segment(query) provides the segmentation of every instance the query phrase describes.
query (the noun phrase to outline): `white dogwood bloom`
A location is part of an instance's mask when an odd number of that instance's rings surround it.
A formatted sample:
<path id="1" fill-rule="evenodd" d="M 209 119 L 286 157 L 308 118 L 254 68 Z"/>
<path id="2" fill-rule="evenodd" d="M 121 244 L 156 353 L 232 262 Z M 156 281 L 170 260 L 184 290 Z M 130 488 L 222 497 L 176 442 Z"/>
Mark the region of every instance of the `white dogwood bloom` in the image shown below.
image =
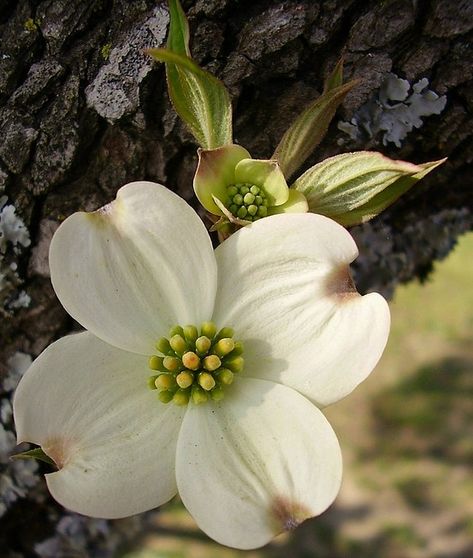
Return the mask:
<path id="1" fill-rule="evenodd" d="M 338 439 L 319 409 L 346 396 L 372 371 L 384 348 L 389 330 L 389 307 L 379 294 L 358 295 L 347 270 L 358 251 L 349 233 L 329 218 L 313 214 L 282 214 L 259 220 L 234 234 L 214 251 L 206 229 L 192 207 L 161 185 L 138 181 L 121 188 L 115 201 L 96 212 L 72 214 L 57 230 L 50 248 L 50 265 L 53 286 L 65 309 L 89 331 L 67 336 L 52 344 L 36 359 L 21 381 L 13 405 L 19 441 L 38 443 L 60 469 L 45 476 L 52 495 L 67 508 L 95 517 L 120 518 L 160 506 L 178 493 L 202 530 L 220 543 L 245 550 L 263 545 L 278 533 L 326 510 L 339 490 L 342 468 Z M 148 389 L 149 366 L 154 372 L 152 388 Z M 156 356 L 156 343 L 163 356 Z"/>

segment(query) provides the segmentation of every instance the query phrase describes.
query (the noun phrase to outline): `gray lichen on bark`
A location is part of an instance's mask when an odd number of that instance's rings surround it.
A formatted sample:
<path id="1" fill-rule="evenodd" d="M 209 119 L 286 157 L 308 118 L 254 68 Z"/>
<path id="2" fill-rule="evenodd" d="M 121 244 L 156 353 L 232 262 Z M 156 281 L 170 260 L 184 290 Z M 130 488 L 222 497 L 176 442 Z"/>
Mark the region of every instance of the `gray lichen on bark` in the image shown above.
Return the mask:
<path id="1" fill-rule="evenodd" d="M 156 6 L 146 17 L 143 21 L 139 21 L 130 32 L 126 33 L 118 44 L 114 46 L 110 44 L 110 52 L 106 56 L 102 48 L 102 53 L 107 59 L 90 85 L 85 88 L 87 105 L 108 121 L 112 123 L 127 115 L 135 113 L 139 110 L 139 100 L 140 86 L 144 79 L 152 69 L 152 59 L 144 55 L 145 48 L 162 46 L 165 38 L 168 22 L 168 13 L 162 6 Z"/>

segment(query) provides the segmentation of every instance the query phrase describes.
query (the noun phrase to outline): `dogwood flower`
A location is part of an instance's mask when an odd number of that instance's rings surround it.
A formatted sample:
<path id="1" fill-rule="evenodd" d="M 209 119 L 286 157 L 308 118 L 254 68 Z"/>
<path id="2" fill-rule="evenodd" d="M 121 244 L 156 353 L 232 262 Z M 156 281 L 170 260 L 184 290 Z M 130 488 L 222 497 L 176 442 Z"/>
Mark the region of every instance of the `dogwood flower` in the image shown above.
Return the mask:
<path id="1" fill-rule="evenodd" d="M 289 187 L 277 161 L 252 159 L 248 151 L 240 145 L 230 144 L 218 148 L 198 151 L 199 161 L 194 180 L 194 190 L 200 202 L 210 213 L 244 225 L 270 215 L 289 212 L 308 212 L 308 202 L 302 193 Z"/>
<path id="2" fill-rule="evenodd" d="M 52 285 L 65 308 L 87 331 L 62 338 L 47 348 L 34 362 L 21 381 L 13 401 L 18 440 L 37 443 L 59 468 L 45 477 L 52 496 L 68 509 L 95 517 L 120 518 L 161 506 L 179 492 L 181 499 L 202 530 L 222 544 L 242 549 L 260 547 L 278 533 L 326 510 L 339 491 L 342 469 L 341 455 L 336 436 L 320 409 L 344 397 L 371 372 L 383 351 L 389 330 L 389 310 L 380 294 L 358 295 L 351 281 L 348 266 L 358 253 L 350 233 L 328 218 L 312 214 L 284 214 L 263 219 L 243 228 L 214 250 L 207 232 L 197 214 L 182 199 L 158 184 L 137 181 L 120 189 L 115 201 L 93 213 L 76 213 L 64 221 L 53 238 L 50 251 Z"/>

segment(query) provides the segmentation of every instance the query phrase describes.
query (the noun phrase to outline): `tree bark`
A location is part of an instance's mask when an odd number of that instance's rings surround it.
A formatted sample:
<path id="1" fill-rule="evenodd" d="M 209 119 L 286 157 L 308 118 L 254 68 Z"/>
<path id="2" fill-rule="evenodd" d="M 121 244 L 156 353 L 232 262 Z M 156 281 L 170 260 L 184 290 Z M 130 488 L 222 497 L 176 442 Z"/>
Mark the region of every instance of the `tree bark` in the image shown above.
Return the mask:
<path id="1" fill-rule="evenodd" d="M 419 163 L 448 156 L 448 162 L 431 174 L 394 206 L 368 224 L 351 229 L 362 252 L 354 270 L 361 291 L 377 290 L 389 296 L 398 283 L 427 276 L 435 260 L 445 257 L 461 233 L 473 227 L 470 163 L 473 157 L 473 53 L 472 49 L 473 5 L 467 0 L 453 3 L 447 0 L 286 0 L 191 0 L 183 2 L 191 24 L 193 57 L 223 80 L 232 94 L 234 111 L 234 137 L 257 158 L 268 158 L 294 117 L 322 91 L 323 79 L 342 55 L 345 61 L 345 79 L 360 78 L 360 83 L 347 97 L 322 144 L 306 166 L 344 150 L 376 149 L 391 157 Z M 7 359 L 18 351 L 35 356 L 52 341 L 75 327 L 56 299 L 50 285 L 47 258 L 48 244 L 57 225 L 75 210 L 93 210 L 112 199 L 118 188 L 130 181 L 145 179 L 163 183 L 193 204 L 192 179 L 196 164 L 196 145 L 168 102 L 163 68 L 143 55 L 143 48 L 164 44 L 168 18 L 165 2 L 110 0 L 0 0 L 0 191 L 26 223 L 32 244 L 14 253 L 10 246 L 3 256 L 7 265 L 16 264 L 19 281 L 8 298 L 22 289 L 32 298 L 28 308 L 3 308 L 0 378 L 8 373 Z M 0 541 L 8 556 L 71 556 L 71 531 L 80 532 L 77 555 L 109 555 L 128 535 L 146 524 L 146 515 L 129 523 L 88 521 L 62 511 L 48 496 L 43 480 L 38 479 L 30 490 L 14 479 L 24 495 L 5 505 Z M 448 99 L 442 114 L 425 117 L 421 127 L 410 132 L 400 146 L 382 143 L 381 136 L 351 138 L 337 127 L 339 121 L 349 121 L 377 94 L 390 71 L 412 83 L 427 77 L 432 90 Z M 0 480 L 12 479 L 16 473 L 0 449 Z M 11 417 L 4 420 L 4 431 L 12 431 Z M 0 389 L 0 396 L 9 400 L 10 391 Z"/>

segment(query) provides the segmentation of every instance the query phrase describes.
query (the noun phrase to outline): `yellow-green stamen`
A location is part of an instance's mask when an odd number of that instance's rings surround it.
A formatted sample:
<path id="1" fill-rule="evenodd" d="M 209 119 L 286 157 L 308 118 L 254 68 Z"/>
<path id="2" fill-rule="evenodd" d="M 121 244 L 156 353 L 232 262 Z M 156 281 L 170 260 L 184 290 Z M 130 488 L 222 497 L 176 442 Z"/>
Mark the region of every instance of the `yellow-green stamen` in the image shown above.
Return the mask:
<path id="1" fill-rule="evenodd" d="M 193 384 L 194 378 L 193 374 L 187 371 L 182 371 L 177 375 L 176 380 L 176 381 L 180 388 L 181 388 L 185 389 L 189 387 Z"/>
<path id="2" fill-rule="evenodd" d="M 234 375 L 242 371 L 244 363 L 242 357 L 243 347 L 241 343 L 233 339 L 234 332 L 232 328 L 224 327 L 218 331 L 213 322 L 204 322 L 199 329 L 193 325 L 175 326 L 169 331 L 169 338 L 161 337 L 155 345 L 161 355 L 153 355 L 149 358 L 148 366 L 154 372 L 148 379 L 148 387 L 153 390 L 158 390 L 158 399 L 163 403 L 173 402 L 178 405 L 187 405 L 190 400 L 196 405 L 210 400 L 219 402 L 224 396 L 224 389 L 233 383 Z M 247 185 L 248 190 L 244 193 L 256 196 Z"/>
<path id="3" fill-rule="evenodd" d="M 215 380 L 211 374 L 207 372 L 203 372 L 199 374 L 199 378 L 198 381 L 200 386 L 206 391 L 210 391 L 214 388 L 216 384 Z"/>
<path id="4" fill-rule="evenodd" d="M 206 370 L 211 372 L 216 370 L 221 366 L 221 362 L 220 358 L 216 355 L 208 355 L 210 356 L 206 356 L 203 360 L 203 368 Z"/>
<path id="5" fill-rule="evenodd" d="M 182 357 L 182 362 L 185 367 L 190 370 L 198 370 L 200 366 L 201 361 L 197 354 L 191 351 L 187 351 L 189 352 L 184 353 Z"/>
<path id="6" fill-rule="evenodd" d="M 255 185 L 242 183 L 240 184 L 234 184 L 227 186 L 227 197 L 225 205 L 230 212 L 236 217 L 250 221 L 255 221 L 263 217 L 267 216 L 268 201 L 263 189 Z"/>
<path id="7" fill-rule="evenodd" d="M 175 387 L 176 383 L 176 382 L 175 378 L 171 375 L 166 373 L 163 373 L 156 378 L 155 383 L 155 384 L 158 389 L 165 390 L 170 390 Z"/>
<path id="8" fill-rule="evenodd" d="M 210 339 L 209 338 L 205 336 L 201 336 L 196 340 L 195 345 L 197 353 L 201 356 L 206 355 L 210 348 L 212 343 Z"/>

